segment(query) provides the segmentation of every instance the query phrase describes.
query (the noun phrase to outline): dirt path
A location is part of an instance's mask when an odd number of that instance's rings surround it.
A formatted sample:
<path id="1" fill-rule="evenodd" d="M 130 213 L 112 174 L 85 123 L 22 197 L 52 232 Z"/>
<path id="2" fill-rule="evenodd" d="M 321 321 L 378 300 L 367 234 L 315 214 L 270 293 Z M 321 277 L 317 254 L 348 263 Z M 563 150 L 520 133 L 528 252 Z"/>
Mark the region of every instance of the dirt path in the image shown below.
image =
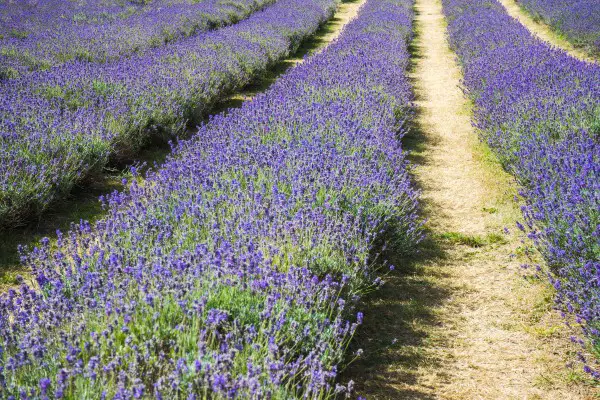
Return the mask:
<path id="1" fill-rule="evenodd" d="M 529 399 L 560 400 L 593 398 L 586 375 L 564 365 L 578 349 L 569 343 L 569 333 L 557 313 L 552 310 L 552 294 L 544 280 L 524 279 L 521 264 L 536 256 L 513 229 L 520 213 L 513 199 L 515 191 L 511 180 L 484 146 L 479 144 L 470 120 L 470 105 L 458 87 L 461 73 L 445 38 L 445 24 L 439 0 L 417 0 L 415 63 L 412 77 L 414 81 L 419 112 L 416 132 L 409 136 L 408 146 L 412 148 L 416 182 L 422 188 L 422 200 L 430 237 L 422 257 L 404 271 L 404 275 L 395 277 L 368 303 L 364 329 L 357 339 L 365 351 L 365 358 L 350 367 L 347 376 L 357 382 L 359 393 L 373 399 Z"/>
<path id="2" fill-rule="evenodd" d="M 505 8 L 510 16 L 516 19 L 537 37 L 546 42 L 565 51 L 572 56 L 581 60 L 592 63 L 599 61 L 592 57 L 586 52 L 576 47 L 558 34 L 548 25 L 541 21 L 536 21 L 518 4 L 517 0 L 498 0 Z"/>

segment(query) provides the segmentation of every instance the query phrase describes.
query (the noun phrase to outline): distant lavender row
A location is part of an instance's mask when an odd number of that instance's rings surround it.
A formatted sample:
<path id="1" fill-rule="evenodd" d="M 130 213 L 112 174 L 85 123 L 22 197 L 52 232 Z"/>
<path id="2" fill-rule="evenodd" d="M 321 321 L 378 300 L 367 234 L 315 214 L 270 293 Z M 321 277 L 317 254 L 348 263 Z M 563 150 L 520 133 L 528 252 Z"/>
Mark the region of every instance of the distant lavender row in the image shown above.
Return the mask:
<path id="1" fill-rule="evenodd" d="M 600 1 L 596 0 L 572 0 L 568 1 L 560 0 L 519 0 L 519 3 L 536 18 L 540 19 L 564 35 L 570 41 L 577 46 L 586 48 L 595 55 L 600 56 Z"/>
<path id="2" fill-rule="evenodd" d="M 79 1 L 49 0 L 42 2 L 21 1 L 17 2 L 13 0 L 0 0 L 0 40 L 8 36 L 25 37 L 40 29 L 47 29 L 53 25 L 59 28 L 69 24 L 83 24 L 96 21 L 100 22 L 108 19 L 124 17 L 128 14 L 137 12 L 144 9 L 144 6 L 129 2 L 113 1 L 101 2 L 93 1 Z"/>
<path id="3" fill-rule="evenodd" d="M 104 166 L 108 157 L 134 153 L 151 134 L 162 133 L 172 137 L 184 130 L 187 121 L 195 119 L 227 92 L 241 87 L 275 61 L 284 58 L 334 13 L 336 0 L 282 0 L 236 25 L 193 37 L 147 52 L 143 55 L 102 64 L 80 62 L 30 74 L 0 86 L 0 220 L 0 226 L 5 226 L 41 212 L 55 199 L 70 190 L 72 186 L 92 169 Z"/>
<path id="4" fill-rule="evenodd" d="M 400 140 L 410 115 L 411 89 L 405 74 L 409 61 L 408 44 L 411 38 L 412 4 L 407 0 L 370 0 L 336 43 L 283 76 L 270 90 L 229 114 L 213 117 L 190 141 L 182 143 L 163 168 L 131 183 L 127 193 L 115 193 L 106 200 L 108 216 L 93 226 L 83 222 L 53 245 L 46 241 L 23 259 L 32 270 L 37 285 L 0 295 L 0 389 L 10 398 L 143 398 L 170 399 L 245 398 L 257 399 L 330 398 L 352 388 L 334 385 L 349 341 L 363 317 L 355 308 L 359 295 L 382 283 L 376 276 L 376 265 L 389 267 L 378 253 L 385 247 L 400 253 L 410 251 L 422 236 L 416 214 L 416 193 L 411 187 Z"/>
<path id="5" fill-rule="evenodd" d="M 69 25 L 82 25 L 94 23 L 102 23 L 121 18 L 127 18 L 138 13 L 175 4 L 183 3 L 192 4 L 195 0 L 104 0 L 100 1 L 91 0 L 66 1 L 62 0 L 27 1 L 0 0 L 0 39 L 6 36 L 27 37 L 42 30 L 46 30 L 53 27 L 60 29 Z"/>
<path id="6" fill-rule="evenodd" d="M 554 274 L 553 281 L 558 293 L 558 300 L 564 308 L 575 313 L 579 321 L 586 322 L 585 329 L 600 356 L 600 193 L 600 67 L 579 61 L 533 37 L 523 26 L 507 15 L 503 7 L 496 1 L 443 0 L 445 13 L 448 17 L 450 39 L 463 64 L 465 85 L 475 102 L 475 119 L 483 137 L 499 155 L 503 163 L 522 183 L 526 205 L 523 210 L 529 225 L 528 230 L 542 250 Z"/>
<path id="7" fill-rule="evenodd" d="M 53 10 L 43 6 L 30 8 L 33 15 L 24 13 L 20 15 L 27 20 L 19 22 L 17 17 L 10 19 L 13 26 L 0 40 L 0 80 L 19 76 L 29 71 L 44 69 L 75 61 L 104 62 L 133 54 L 143 54 L 146 50 L 202 32 L 236 22 L 275 0 L 203 0 L 195 3 L 177 2 L 153 6 L 138 7 L 138 11 L 129 13 L 127 18 L 105 18 L 95 23 L 78 23 L 74 20 L 78 14 L 69 15 L 78 8 L 61 6 L 57 8 L 67 8 L 64 19 L 45 15 Z M 103 14 L 89 9 L 94 6 L 107 12 L 118 12 L 122 7 L 111 8 L 99 1 L 86 7 L 86 13 Z M 34 18 L 36 12 L 41 14 Z"/>

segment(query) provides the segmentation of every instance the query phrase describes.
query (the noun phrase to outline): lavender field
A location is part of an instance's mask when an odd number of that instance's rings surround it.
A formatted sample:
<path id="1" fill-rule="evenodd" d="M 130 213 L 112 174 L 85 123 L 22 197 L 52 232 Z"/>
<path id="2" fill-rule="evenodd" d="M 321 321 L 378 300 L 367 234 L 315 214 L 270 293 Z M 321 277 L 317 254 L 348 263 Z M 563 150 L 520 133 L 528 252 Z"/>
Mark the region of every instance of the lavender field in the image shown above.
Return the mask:
<path id="1" fill-rule="evenodd" d="M 0 400 L 49 399 L 513 399 L 517 398 L 590 399 L 600 395 L 600 65 L 572 57 L 550 39 L 540 39 L 510 15 L 499 0 L 0 0 L 0 240 L 7 252 L 18 249 L 19 263 L 0 253 Z M 520 12 L 584 47 L 592 59 L 600 29 L 593 0 L 581 0 L 566 7 L 547 0 L 522 0 Z M 93 181 L 106 179 L 118 175 L 120 190 L 105 190 L 93 212 L 84 212 L 84 196 Z M 62 203 L 69 203 L 69 230 L 52 222 L 65 219 Z"/>
<path id="2" fill-rule="evenodd" d="M 71 188 L 93 170 L 104 167 L 109 159 L 134 153 L 151 134 L 174 138 L 183 133 L 188 122 L 197 120 L 223 95 L 242 86 L 272 63 L 284 57 L 331 15 L 335 0 L 284 0 L 252 15 L 238 24 L 149 50 L 143 54 L 99 64 L 80 61 L 37 72 L 1 83 L 0 129 L 3 138 L 0 148 L 1 171 L 0 192 L 0 225 L 14 224 L 44 211 L 52 201 L 69 192 Z"/>

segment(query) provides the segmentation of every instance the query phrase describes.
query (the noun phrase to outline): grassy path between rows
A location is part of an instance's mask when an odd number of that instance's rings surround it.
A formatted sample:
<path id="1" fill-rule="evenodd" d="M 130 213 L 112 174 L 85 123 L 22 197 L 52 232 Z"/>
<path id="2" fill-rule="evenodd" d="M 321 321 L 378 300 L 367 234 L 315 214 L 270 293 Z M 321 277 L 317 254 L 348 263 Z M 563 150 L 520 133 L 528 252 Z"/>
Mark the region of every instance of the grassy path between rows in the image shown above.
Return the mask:
<path id="1" fill-rule="evenodd" d="M 540 39 L 554 46 L 563 50 L 573 57 L 591 63 L 599 61 L 585 51 L 575 46 L 542 21 L 537 21 L 532 18 L 530 14 L 519 5 L 518 0 L 498 0 L 505 8 L 510 16 L 516 19 L 532 33 Z"/>
<path id="2" fill-rule="evenodd" d="M 514 227 L 520 216 L 519 206 L 515 201 L 516 187 L 487 148 L 478 141 L 476 132 L 471 125 L 471 105 L 459 88 L 461 71 L 446 41 L 446 27 L 440 0 L 416 0 L 416 38 L 413 44 L 414 66 L 411 74 L 414 81 L 418 114 L 415 129 L 407 138 L 407 146 L 413 151 L 414 177 L 422 192 L 422 202 L 429 238 L 419 259 L 397 261 L 405 267 L 368 301 L 365 312 L 365 326 L 358 332 L 357 345 L 365 349 L 365 357 L 348 368 L 346 378 L 356 381 L 359 393 L 369 399 L 532 399 L 595 399 L 596 389 L 578 365 L 566 366 L 580 349 L 569 342 L 570 332 L 553 307 L 553 295 L 545 279 L 525 278 L 521 264 L 536 261 L 537 256 L 533 248 Z"/>
<path id="3" fill-rule="evenodd" d="M 27 226 L 0 233 L 0 291 L 15 284 L 17 275 L 27 275 L 19 263 L 18 245 L 33 246 L 44 237 L 56 239 L 56 230 L 67 231 L 71 223 L 82 220 L 95 221 L 105 216 L 98 198 L 115 190 L 123 190 L 122 179 L 130 178 L 129 166 L 121 166 L 107 171 L 104 175 L 91 178 L 73 190 L 70 196 L 45 213 L 39 220 Z M 366 0 L 342 0 L 334 16 L 314 35 L 303 43 L 299 49 L 287 59 L 276 64 L 244 89 L 226 98 L 215 107 L 212 114 L 224 112 L 231 108 L 240 107 L 245 101 L 249 101 L 257 94 L 266 90 L 281 74 L 302 61 L 305 57 L 323 50 L 339 36 L 344 26 L 357 15 L 359 9 Z M 145 162 L 149 167 L 160 166 L 170 152 L 170 147 L 165 143 L 154 143 L 138 155 L 136 164 Z M 195 133 L 195 129 L 189 131 L 190 136 Z"/>

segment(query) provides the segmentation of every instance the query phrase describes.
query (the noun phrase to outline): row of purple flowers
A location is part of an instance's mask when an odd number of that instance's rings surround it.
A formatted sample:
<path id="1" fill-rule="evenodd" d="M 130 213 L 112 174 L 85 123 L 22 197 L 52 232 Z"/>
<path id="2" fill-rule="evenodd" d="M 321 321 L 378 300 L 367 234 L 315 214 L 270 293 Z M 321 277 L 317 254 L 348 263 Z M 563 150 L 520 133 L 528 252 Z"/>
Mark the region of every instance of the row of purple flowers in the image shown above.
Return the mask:
<path id="1" fill-rule="evenodd" d="M 94 62 L 105 62 L 128 56 L 144 54 L 148 50 L 206 31 L 238 22 L 264 6 L 272 3 L 276 0 L 234 0 L 226 2 L 219 0 L 188 1 L 184 0 L 124 1 L 91 1 L 75 2 L 60 0 L 51 0 L 42 2 L 16 2 L 0 3 L 0 80 L 13 78 L 37 70 L 43 70 L 75 61 Z"/>
<path id="2" fill-rule="evenodd" d="M 534 18 L 539 19 L 546 23 L 563 35 L 575 45 L 586 49 L 596 56 L 600 56 L 600 3 L 596 0 L 574 0 L 570 1 L 554 0 L 519 0 L 519 2 Z"/>

